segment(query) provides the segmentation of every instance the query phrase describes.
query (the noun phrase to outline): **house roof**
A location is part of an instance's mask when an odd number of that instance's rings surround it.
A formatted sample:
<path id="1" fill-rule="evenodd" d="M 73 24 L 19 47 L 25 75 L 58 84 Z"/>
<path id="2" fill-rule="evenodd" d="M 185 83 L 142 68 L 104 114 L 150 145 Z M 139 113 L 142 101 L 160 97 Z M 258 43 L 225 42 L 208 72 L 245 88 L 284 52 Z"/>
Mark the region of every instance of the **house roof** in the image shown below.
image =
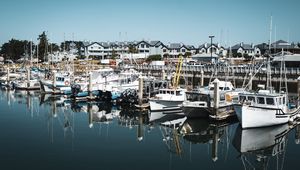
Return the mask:
<path id="1" fill-rule="evenodd" d="M 173 49 L 180 49 L 181 48 L 181 44 L 179 43 L 173 43 L 169 44 L 168 48 Z"/>
<path id="2" fill-rule="evenodd" d="M 237 49 L 241 48 L 245 50 L 253 50 L 254 49 L 251 44 L 248 44 L 241 43 L 237 44 L 231 47 L 231 50 L 239 50 Z"/>

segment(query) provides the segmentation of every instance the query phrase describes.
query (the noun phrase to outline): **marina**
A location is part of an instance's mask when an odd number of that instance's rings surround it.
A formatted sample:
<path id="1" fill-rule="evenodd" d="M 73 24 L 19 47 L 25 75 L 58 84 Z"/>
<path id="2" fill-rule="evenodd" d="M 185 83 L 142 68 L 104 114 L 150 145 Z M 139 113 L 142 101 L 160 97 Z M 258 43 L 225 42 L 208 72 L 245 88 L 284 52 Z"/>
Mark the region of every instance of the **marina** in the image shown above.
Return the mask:
<path id="1" fill-rule="evenodd" d="M 118 169 L 126 167 L 133 167 L 133 169 L 153 169 L 157 168 L 162 169 L 199 169 L 199 167 L 206 169 L 241 169 L 252 167 L 267 169 L 297 169 L 297 162 L 300 134 L 298 122 L 264 128 L 258 128 L 242 130 L 236 118 L 220 122 L 215 122 L 208 119 L 187 119 L 183 116 L 169 115 L 150 121 L 151 112 L 138 112 L 129 108 L 122 108 L 116 105 L 100 102 L 79 102 L 71 103 L 62 101 L 59 96 L 44 97 L 39 92 L 27 91 L 13 91 L 1 89 L 0 94 L 1 116 L 1 129 L 7 129 L 2 132 L 1 151 L 0 155 L 2 162 L 0 167 L 14 169 L 35 167 L 37 169 L 82 169 L 88 165 L 90 169 Z"/>
<path id="2" fill-rule="evenodd" d="M 240 1 L 236 0 L 222 1 L 205 1 L 153 0 L 149 1 L 129 0 L 124 1 L 114 0 L 42 1 L 28 0 L 26 1 L 0 1 L 0 17 L 1 23 L 0 45 L 0 170 L 20 169 L 39 170 L 81 169 L 128 170 L 194 170 L 199 169 L 220 170 L 257 170 L 299 170 L 300 151 L 300 22 L 298 22 L 300 1 L 289 0 L 281 1 Z"/>

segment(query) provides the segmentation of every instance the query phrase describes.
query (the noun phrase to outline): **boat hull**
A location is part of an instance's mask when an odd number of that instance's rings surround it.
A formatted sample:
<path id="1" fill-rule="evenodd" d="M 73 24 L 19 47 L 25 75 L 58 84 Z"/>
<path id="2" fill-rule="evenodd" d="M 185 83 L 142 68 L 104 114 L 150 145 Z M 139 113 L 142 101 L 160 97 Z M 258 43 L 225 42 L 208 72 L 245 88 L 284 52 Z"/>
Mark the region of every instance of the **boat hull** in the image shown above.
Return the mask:
<path id="1" fill-rule="evenodd" d="M 246 105 L 240 105 L 240 104 L 234 106 L 237 116 L 241 124 L 242 128 L 250 128 L 261 127 L 277 125 L 287 123 L 290 119 L 292 115 L 297 115 L 295 114 L 299 113 L 299 109 L 298 109 L 294 112 L 292 114 L 288 114 L 284 113 L 281 109 L 274 109 L 270 108 L 266 109 L 267 108 L 254 107 Z"/>

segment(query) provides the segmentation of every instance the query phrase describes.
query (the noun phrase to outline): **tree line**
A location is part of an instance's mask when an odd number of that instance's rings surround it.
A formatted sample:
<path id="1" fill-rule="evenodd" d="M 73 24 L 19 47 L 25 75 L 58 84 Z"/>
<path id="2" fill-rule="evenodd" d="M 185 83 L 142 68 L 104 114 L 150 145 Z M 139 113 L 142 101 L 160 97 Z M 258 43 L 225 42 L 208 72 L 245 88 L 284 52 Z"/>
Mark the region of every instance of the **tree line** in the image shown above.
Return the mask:
<path id="1" fill-rule="evenodd" d="M 35 44 L 31 41 L 25 40 L 18 40 L 13 38 L 7 42 L 4 43 L 1 47 L 0 51 L 0 55 L 4 57 L 5 60 L 9 60 L 16 61 L 22 58 L 27 59 L 31 59 L 28 57 L 32 56 L 35 58 L 37 58 L 42 62 L 46 61 L 47 55 L 50 53 L 64 50 L 68 51 L 72 48 L 78 49 L 76 50 L 79 51 L 81 46 L 83 45 L 83 43 L 79 41 L 67 41 L 63 42 L 59 45 L 58 45 L 54 43 L 50 43 L 44 30 L 38 37 L 37 39 L 39 44 Z"/>

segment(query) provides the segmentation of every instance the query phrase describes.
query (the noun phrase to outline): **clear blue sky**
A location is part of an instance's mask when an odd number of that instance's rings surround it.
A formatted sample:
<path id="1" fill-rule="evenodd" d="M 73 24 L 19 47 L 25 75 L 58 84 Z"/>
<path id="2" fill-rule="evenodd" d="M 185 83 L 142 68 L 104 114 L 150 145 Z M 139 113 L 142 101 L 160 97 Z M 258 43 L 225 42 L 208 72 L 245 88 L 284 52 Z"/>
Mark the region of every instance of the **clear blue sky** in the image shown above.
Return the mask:
<path id="1" fill-rule="evenodd" d="M 171 42 L 180 42 L 188 44 L 197 45 L 210 41 L 208 35 L 215 35 L 214 42 L 220 42 L 224 45 L 229 44 L 233 45 L 238 42 L 251 43 L 255 43 L 268 42 L 269 38 L 270 16 L 273 15 L 273 33 L 272 40 L 275 40 L 275 24 L 276 26 L 276 39 L 282 39 L 296 42 L 300 41 L 300 0 L 0 0 L 0 45 L 12 38 L 32 40 L 35 42 L 39 34 L 43 31 L 47 31 L 51 42 L 59 43 L 63 41 L 65 36 L 66 40 L 71 40 L 74 33 L 74 40 L 107 41 L 159 40 L 166 43 Z"/>

